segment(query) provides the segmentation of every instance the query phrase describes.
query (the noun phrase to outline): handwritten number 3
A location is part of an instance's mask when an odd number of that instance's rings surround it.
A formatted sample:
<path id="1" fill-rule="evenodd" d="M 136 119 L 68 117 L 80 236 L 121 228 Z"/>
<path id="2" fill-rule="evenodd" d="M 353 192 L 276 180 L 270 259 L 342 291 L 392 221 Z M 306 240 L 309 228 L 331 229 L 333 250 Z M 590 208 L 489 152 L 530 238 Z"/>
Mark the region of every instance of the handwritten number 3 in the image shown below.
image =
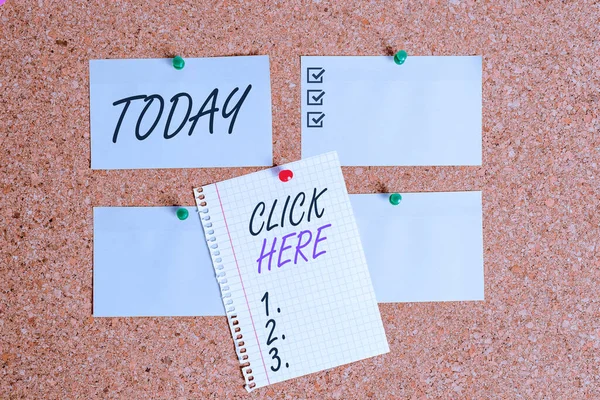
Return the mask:
<path id="1" fill-rule="evenodd" d="M 272 354 L 272 359 L 275 360 L 276 358 L 277 362 L 277 366 L 276 367 L 270 366 L 271 370 L 275 372 L 279 370 L 281 365 L 281 360 L 279 356 L 278 355 L 278 349 L 276 348 L 272 348 L 269 350 L 269 354 Z"/>

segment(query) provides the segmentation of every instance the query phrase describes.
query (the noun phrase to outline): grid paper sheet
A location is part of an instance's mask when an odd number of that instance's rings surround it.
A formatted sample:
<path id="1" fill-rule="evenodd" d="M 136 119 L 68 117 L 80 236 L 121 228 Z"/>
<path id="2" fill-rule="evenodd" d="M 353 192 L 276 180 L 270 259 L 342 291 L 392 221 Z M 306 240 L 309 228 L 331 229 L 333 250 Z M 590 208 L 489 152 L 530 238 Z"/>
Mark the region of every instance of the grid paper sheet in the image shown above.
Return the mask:
<path id="1" fill-rule="evenodd" d="M 244 377 L 249 390 L 388 352 L 389 349 L 356 224 L 337 155 L 332 152 L 326 154 L 195 189 L 195 197 Z M 280 180 L 277 173 L 284 169 L 292 170 L 293 178 L 285 183 Z M 272 258 L 265 256 L 274 249 Z"/>

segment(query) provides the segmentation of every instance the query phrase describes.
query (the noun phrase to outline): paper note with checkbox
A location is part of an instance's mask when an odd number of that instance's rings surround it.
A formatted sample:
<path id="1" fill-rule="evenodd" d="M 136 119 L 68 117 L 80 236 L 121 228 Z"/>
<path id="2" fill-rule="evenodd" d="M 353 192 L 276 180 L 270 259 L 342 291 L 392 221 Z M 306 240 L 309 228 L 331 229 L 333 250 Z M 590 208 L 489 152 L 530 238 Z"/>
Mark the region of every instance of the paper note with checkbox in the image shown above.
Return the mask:
<path id="1" fill-rule="evenodd" d="M 482 58 L 478 56 L 429 57 L 409 56 L 403 65 L 396 65 L 391 56 L 307 56 L 301 58 L 302 81 L 302 158 L 337 150 L 342 166 L 410 166 L 481 165 L 482 155 Z"/>

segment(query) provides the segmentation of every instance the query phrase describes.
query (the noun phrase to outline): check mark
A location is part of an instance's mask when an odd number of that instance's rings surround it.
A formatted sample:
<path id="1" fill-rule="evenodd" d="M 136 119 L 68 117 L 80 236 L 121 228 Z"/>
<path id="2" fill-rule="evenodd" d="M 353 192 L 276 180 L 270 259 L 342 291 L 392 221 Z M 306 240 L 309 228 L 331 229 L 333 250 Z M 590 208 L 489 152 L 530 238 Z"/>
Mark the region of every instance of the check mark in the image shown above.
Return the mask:
<path id="1" fill-rule="evenodd" d="M 307 115 L 307 127 L 310 128 L 322 128 L 323 126 L 323 122 L 325 115 L 323 112 L 308 112 Z"/>
<path id="2" fill-rule="evenodd" d="M 325 72 L 325 69 L 321 67 L 308 67 L 307 70 L 307 83 L 323 83 L 323 76 Z"/>
<path id="3" fill-rule="evenodd" d="M 322 74 L 323 75 L 325 71 L 326 70 L 322 69 L 317 73 L 313 73 L 311 74 L 313 79 L 317 79 L 321 78 Z"/>
<path id="4" fill-rule="evenodd" d="M 324 119 L 325 115 L 323 112 L 318 118 L 312 118 L 312 120 L 314 123 L 318 123 Z"/>
<path id="5" fill-rule="evenodd" d="M 325 94 L 325 91 L 321 90 L 307 90 L 307 105 L 323 105 L 323 98 Z"/>

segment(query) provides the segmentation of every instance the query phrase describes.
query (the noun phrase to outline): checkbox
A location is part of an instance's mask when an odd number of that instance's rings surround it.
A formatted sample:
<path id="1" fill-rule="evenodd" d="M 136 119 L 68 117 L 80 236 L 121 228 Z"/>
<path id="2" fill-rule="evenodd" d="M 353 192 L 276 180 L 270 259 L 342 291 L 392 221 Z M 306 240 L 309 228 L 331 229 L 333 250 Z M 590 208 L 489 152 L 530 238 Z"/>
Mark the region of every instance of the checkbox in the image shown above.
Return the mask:
<path id="1" fill-rule="evenodd" d="M 325 91 L 321 90 L 307 90 L 307 105 L 323 105 L 323 98 L 325 94 Z"/>
<path id="2" fill-rule="evenodd" d="M 321 67 L 308 67 L 307 70 L 307 83 L 323 83 L 323 76 L 325 72 L 325 69 Z"/>
<path id="3" fill-rule="evenodd" d="M 323 112 L 307 112 L 307 127 L 310 128 L 322 128 L 323 126 L 323 122 L 325 115 Z"/>

